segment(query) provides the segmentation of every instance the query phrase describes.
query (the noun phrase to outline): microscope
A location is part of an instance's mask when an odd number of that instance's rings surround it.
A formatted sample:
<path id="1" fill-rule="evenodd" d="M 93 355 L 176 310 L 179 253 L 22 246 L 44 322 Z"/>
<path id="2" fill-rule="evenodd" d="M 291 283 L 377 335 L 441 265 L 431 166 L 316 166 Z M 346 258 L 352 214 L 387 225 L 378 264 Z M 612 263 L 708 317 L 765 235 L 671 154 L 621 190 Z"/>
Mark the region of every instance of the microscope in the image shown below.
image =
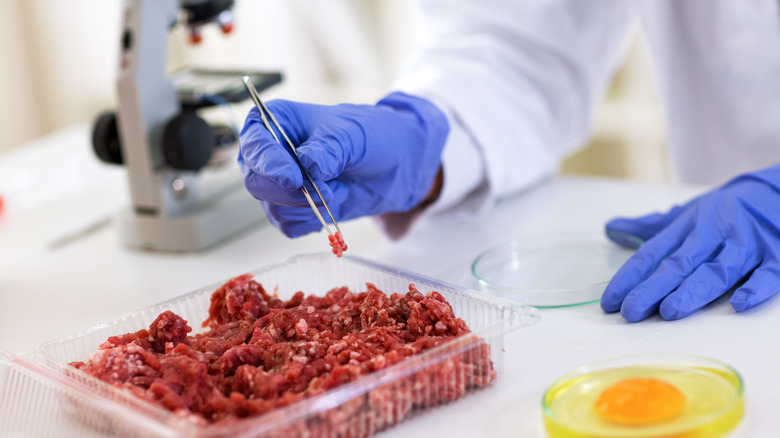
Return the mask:
<path id="1" fill-rule="evenodd" d="M 250 98 L 241 81 L 241 75 L 249 75 L 256 89 L 263 90 L 281 81 L 280 73 L 186 69 L 169 75 L 166 71 L 167 33 L 180 22 L 188 27 L 191 42 L 200 42 L 202 26 L 217 24 L 225 34 L 233 29 L 232 10 L 234 0 L 124 0 L 118 78 L 118 106 L 116 111 L 102 114 L 95 122 L 92 138 L 93 150 L 102 161 L 126 166 L 128 175 L 131 205 L 120 213 L 119 229 L 122 242 L 128 246 L 148 250 L 185 252 L 201 250 L 267 219 L 259 203 L 244 189 L 240 172 L 235 162 L 219 165 L 217 158 L 227 150 L 237 151 L 237 133 L 229 126 L 212 126 L 197 114 L 199 110 L 217 104 L 235 103 Z"/>

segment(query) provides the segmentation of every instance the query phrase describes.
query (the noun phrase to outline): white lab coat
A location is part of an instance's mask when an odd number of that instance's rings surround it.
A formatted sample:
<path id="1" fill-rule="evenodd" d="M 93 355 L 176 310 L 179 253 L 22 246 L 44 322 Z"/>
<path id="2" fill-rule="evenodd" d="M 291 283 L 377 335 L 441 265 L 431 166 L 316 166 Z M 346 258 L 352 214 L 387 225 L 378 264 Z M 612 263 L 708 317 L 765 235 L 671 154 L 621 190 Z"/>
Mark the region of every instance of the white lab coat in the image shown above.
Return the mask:
<path id="1" fill-rule="evenodd" d="M 419 51 L 405 66 L 395 88 L 429 98 L 445 112 L 452 128 L 443 154 L 444 186 L 440 199 L 426 214 L 471 216 L 490 207 L 496 199 L 528 187 L 555 172 L 561 158 L 585 144 L 590 134 L 594 111 L 623 56 L 636 29 L 643 28 L 652 54 L 657 80 L 665 108 L 671 174 L 680 182 L 718 184 L 738 174 L 780 162 L 780 13 L 777 0 L 421 0 L 429 36 Z M 393 237 L 404 233 L 413 217 L 384 219 L 385 228 Z"/>

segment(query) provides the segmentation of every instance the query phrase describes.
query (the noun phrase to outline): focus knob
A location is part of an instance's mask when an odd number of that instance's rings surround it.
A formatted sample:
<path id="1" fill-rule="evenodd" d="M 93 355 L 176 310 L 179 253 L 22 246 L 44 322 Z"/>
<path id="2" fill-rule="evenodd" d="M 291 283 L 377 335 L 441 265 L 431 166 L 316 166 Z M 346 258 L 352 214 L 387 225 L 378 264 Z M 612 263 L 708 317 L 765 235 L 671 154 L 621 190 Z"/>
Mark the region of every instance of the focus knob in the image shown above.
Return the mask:
<path id="1" fill-rule="evenodd" d="M 212 154 L 214 146 L 214 134 L 212 128 L 202 119 L 192 112 L 184 112 L 171 119 L 165 127 L 163 142 L 163 153 L 166 163 L 171 167 L 176 169 L 197 171 L 207 164 Z"/>
<path id="2" fill-rule="evenodd" d="M 103 161 L 107 163 L 120 165 L 123 164 L 123 159 L 118 130 L 117 122 L 115 113 L 111 112 L 107 112 L 100 115 L 95 123 L 92 134 L 92 144 L 95 154 Z"/>

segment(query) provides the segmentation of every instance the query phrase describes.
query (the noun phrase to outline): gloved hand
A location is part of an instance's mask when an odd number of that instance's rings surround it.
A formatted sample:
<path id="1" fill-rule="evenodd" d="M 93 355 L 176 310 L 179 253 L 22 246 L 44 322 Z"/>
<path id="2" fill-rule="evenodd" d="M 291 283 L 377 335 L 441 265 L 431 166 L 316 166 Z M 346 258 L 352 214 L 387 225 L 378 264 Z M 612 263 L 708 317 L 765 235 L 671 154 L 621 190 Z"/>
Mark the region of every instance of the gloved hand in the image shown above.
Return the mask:
<path id="1" fill-rule="evenodd" d="M 635 219 L 618 218 L 609 222 L 606 227 L 607 235 L 619 244 L 630 246 L 627 236 L 635 236 L 646 241 L 615 275 L 602 295 L 601 306 L 607 312 L 620 311 L 625 319 L 632 322 L 639 321 L 658 311 L 664 319 L 671 320 L 686 317 L 735 287 L 729 303 L 739 312 L 760 304 L 780 291 L 780 164 L 760 171 L 742 175 L 722 186 L 664 214 L 653 214 Z"/>
<path id="2" fill-rule="evenodd" d="M 405 212 L 417 206 L 426 196 L 440 167 L 442 151 L 449 129 L 445 116 L 430 102 L 422 98 L 397 92 L 389 95 L 374 105 L 343 104 L 327 106 L 279 100 L 269 101 L 266 105 L 296 146 L 299 160 L 314 179 L 337 221 L 390 212 Z M 289 237 L 297 237 L 322 228 L 300 190 L 304 182 L 301 170 L 285 147 L 279 144 L 265 128 L 256 109 L 251 109 L 240 137 L 240 152 L 238 160 L 248 191 L 261 202 L 271 222 Z M 315 191 L 309 187 L 312 197 L 320 203 Z"/>

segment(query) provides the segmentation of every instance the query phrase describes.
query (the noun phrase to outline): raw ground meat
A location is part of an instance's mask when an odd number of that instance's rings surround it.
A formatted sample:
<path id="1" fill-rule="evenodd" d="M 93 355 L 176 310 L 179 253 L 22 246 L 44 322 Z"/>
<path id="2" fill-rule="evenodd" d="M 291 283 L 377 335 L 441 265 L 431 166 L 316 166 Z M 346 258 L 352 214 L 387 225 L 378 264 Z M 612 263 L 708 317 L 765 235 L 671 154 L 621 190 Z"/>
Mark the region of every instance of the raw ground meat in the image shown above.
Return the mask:
<path id="1" fill-rule="evenodd" d="M 223 424 L 262 414 L 324 392 L 449 341 L 453 344 L 453 354 L 441 362 L 343 403 L 336 408 L 313 415 L 278 432 L 279 436 L 367 436 L 401 420 L 413 410 L 456 399 L 471 389 L 489 385 L 496 377 L 487 344 L 471 337 L 456 342 L 452 339 L 470 332 L 463 320 L 454 316 L 452 308 L 438 292 L 421 293 L 411 284 L 407 293 L 387 296 L 370 283 L 364 292 L 354 293 L 343 287 L 333 289 L 321 297 L 298 292 L 285 302 L 269 294 L 247 274 L 229 280 L 212 294 L 208 318 L 202 324 L 210 330 L 193 335 L 187 322 L 173 312 L 163 312 L 152 322 L 149 329 L 110 338 L 85 362 L 75 362 L 70 365 L 116 386 L 127 388 L 137 395 L 197 422 Z"/>
<path id="2" fill-rule="evenodd" d="M 343 252 L 347 250 L 348 248 L 340 232 L 336 231 L 333 235 L 328 236 L 330 246 L 331 246 L 333 254 L 340 258 Z"/>

